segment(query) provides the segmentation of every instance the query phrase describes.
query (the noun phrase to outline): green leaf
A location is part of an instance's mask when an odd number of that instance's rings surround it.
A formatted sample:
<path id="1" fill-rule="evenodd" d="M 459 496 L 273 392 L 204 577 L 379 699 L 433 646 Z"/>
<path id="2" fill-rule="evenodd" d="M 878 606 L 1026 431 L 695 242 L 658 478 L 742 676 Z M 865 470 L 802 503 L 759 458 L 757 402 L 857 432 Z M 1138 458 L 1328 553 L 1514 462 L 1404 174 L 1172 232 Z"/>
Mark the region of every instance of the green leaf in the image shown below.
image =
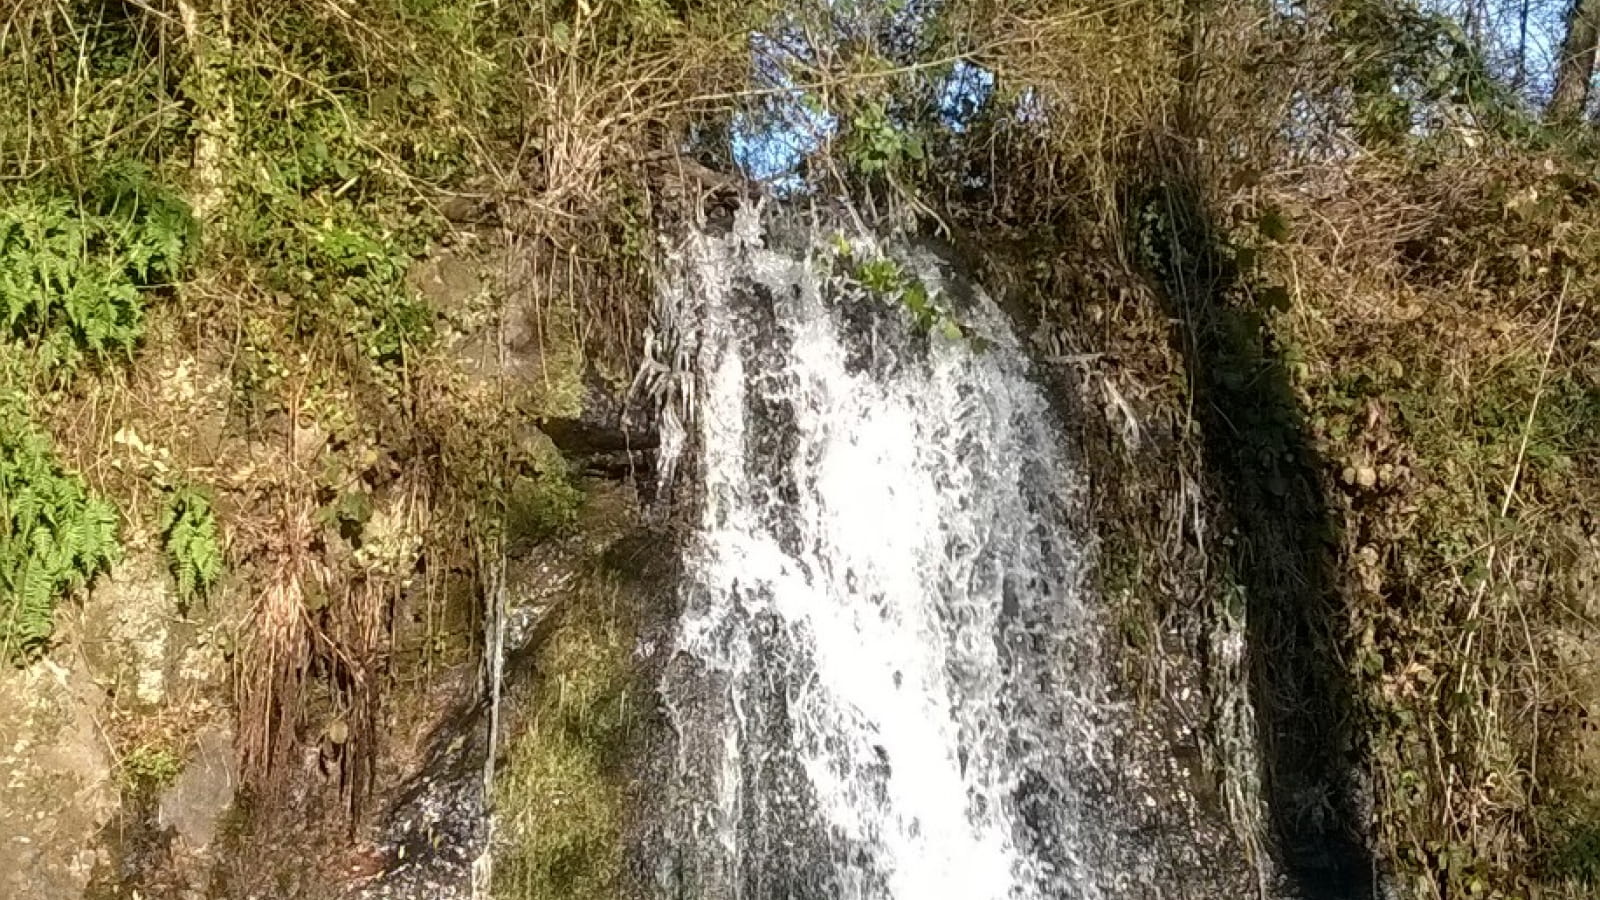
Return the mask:
<path id="1" fill-rule="evenodd" d="M 1263 236 L 1269 240 L 1276 242 L 1282 242 L 1288 238 L 1290 231 L 1288 221 L 1278 209 L 1269 209 L 1260 216 L 1257 223 L 1258 229 Z"/>
<path id="2" fill-rule="evenodd" d="M 217 524 L 209 498 L 201 491 L 193 487 L 185 487 L 170 492 L 160 523 L 164 545 L 171 571 L 177 584 L 180 598 L 187 602 L 213 585 L 222 572 L 223 558 Z"/>
<path id="3" fill-rule="evenodd" d="M 82 586 L 119 557 L 115 512 L 107 503 L 89 495 L 81 480 L 59 468 L 48 440 L 31 424 L 19 398 L 0 396 L 0 653 L 14 661 L 26 660 L 45 646 L 53 630 L 53 612 L 58 598 Z"/>
<path id="4" fill-rule="evenodd" d="M 1265 308 L 1281 312 L 1290 308 L 1291 298 L 1288 288 L 1282 285 L 1272 285 L 1258 292 L 1258 299 L 1261 305 Z"/>

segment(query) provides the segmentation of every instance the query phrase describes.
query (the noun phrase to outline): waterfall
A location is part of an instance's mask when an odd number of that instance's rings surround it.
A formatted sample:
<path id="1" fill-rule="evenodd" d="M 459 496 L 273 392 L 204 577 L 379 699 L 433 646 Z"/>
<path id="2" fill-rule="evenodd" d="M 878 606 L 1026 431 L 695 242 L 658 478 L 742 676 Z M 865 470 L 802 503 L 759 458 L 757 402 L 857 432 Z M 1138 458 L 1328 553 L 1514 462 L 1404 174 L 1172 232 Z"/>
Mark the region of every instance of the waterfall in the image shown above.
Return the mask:
<path id="1" fill-rule="evenodd" d="M 678 742 L 656 878 L 662 897 L 953 900 L 1124 897 L 1155 866 L 1129 815 L 1129 778 L 1116 754 L 1125 717 L 1107 684 L 1104 628 L 1087 586 L 1086 486 L 1008 321 L 991 300 L 931 252 L 907 245 L 885 249 L 855 235 L 859 255 L 888 252 L 960 323 L 960 337 L 920 326 L 904 305 L 854 286 L 840 238 L 814 225 L 778 239 L 747 208 L 727 235 L 693 234 L 682 249 L 665 294 L 683 341 L 695 348 L 679 406 L 694 409 L 688 428 L 699 476 L 698 524 L 688 544 L 676 642 L 661 690 Z"/>

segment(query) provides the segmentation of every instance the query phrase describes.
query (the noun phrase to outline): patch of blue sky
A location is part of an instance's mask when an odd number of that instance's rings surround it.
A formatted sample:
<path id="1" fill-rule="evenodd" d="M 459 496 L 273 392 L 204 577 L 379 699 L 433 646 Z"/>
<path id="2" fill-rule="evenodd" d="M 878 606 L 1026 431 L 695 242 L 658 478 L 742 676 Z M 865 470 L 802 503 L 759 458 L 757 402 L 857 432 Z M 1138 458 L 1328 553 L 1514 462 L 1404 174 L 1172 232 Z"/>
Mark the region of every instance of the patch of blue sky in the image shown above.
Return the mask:
<path id="1" fill-rule="evenodd" d="M 1420 8 L 1462 24 L 1465 35 L 1481 47 L 1490 72 L 1536 106 L 1547 100 L 1565 26 L 1568 0 L 1417 0 Z"/>
<path id="2" fill-rule="evenodd" d="M 796 31 L 756 32 L 751 35 L 757 89 L 768 92 L 732 118 L 729 150 L 746 177 L 765 184 L 781 194 L 792 193 L 804 187 L 799 170 L 806 159 L 820 149 L 838 131 L 838 117 L 807 100 L 806 90 L 795 82 L 791 62 L 809 62 L 810 50 L 803 35 Z"/>
<path id="3" fill-rule="evenodd" d="M 730 142 L 733 158 L 747 177 L 770 186 L 782 193 L 792 192 L 802 186 L 799 171 L 805 160 L 819 149 L 838 129 L 838 118 L 828 112 L 814 110 L 804 103 L 801 90 L 772 95 L 758 110 L 738 113 L 733 117 Z"/>
<path id="4" fill-rule="evenodd" d="M 833 55 L 815 43 L 819 40 L 847 45 L 885 26 L 900 39 L 886 38 L 891 44 L 918 45 L 918 33 L 930 22 L 941 0 L 823 0 L 831 22 L 831 36 L 795 26 L 791 19 L 750 35 L 756 87 L 767 93 L 733 118 L 730 136 L 731 155 L 746 176 L 787 194 L 805 187 L 800 173 L 805 161 L 838 136 L 842 124 L 835 112 L 819 107 L 817 95 L 810 94 L 796 81 L 795 72 L 814 72 L 820 60 Z M 920 81 L 927 103 L 933 103 L 939 124 L 957 134 L 964 133 L 994 99 L 996 82 L 994 72 L 970 60 L 958 60 L 937 75 Z"/>
<path id="5" fill-rule="evenodd" d="M 958 134 L 965 132 L 973 121 L 987 105 L 994 93 L 995 77 L 993 71 L 967 60 L 957 60 L 949 73 L 936 86 L 940 122 L 946 127 Z"/>
<path id="6" fill-rule="evenodd" d="M 839 116 L 818 107 L 780 66 L 765 72 L 776 91 L 762 98 L 760 104 L 733 116 L 730 141 L 733 158 L 747 177 L 766 184 L 785 194 L 802 188 L 799 172 L 803 162 L 839 133 Z M 957 134 L 964 133 L 993 97 L 996 79 L 990 70 L 962 59 L 933 85 L 940 124 Z"/>

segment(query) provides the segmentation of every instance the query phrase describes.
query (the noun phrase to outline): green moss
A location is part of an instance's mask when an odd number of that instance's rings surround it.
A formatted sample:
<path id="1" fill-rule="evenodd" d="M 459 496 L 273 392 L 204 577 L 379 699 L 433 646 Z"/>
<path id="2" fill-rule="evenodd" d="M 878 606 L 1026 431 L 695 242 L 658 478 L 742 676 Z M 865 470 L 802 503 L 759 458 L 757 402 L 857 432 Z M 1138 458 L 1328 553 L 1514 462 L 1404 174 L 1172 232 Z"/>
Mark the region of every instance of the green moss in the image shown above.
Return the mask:
<path id="1" fill-rule="evenodd" d="M 574 527 L 585 495 L 573 482 L 567 462 L 547 436 L 534 431 L 516 460 L 518 472 L 512 476 L 504 496 L 506 537 L 511 547 L 523 547 L 565 532 Z"/>
<path id="2" fill-rule="evenodd" d="M 495 868 L 494 896 L 500 900 L 595 900 L 616 897 L 622 866 L 622 833 L 625 798 L 620 752 L 631 722 L 631 628 L 613 613 L 618 606 L 614 589 L 602 583 L 578 592 L 539 657 L 540 678 L 526 728 L 512 740 L 498 775 L 494 798 L 505 845 Z"/>
<path id="3" fill-rule="evenodd" d="M 584 378 L 587 359 L 576 325 L 576 317 L 571 310 L 547 309 L 540 312 L 547 319 L 539 352 L 538 373 L 534 376 L 532 395 L 526 404 L 529 413 L 537 417 L 560 418 L 578 418 L 582 413 L 585 394 Z"/>

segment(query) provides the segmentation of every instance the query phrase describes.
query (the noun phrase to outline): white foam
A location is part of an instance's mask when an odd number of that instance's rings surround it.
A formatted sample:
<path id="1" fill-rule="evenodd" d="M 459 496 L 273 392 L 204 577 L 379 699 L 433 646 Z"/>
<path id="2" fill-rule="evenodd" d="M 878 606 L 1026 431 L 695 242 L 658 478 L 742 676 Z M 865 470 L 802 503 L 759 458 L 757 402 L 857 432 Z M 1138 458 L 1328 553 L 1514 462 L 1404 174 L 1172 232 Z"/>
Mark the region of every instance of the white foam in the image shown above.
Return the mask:
<path id="1" fill-rule="evenodd" d="M 992 900 L 1099 896 L 1093 879 L 1072 869 L 1092 839 L 1075 831 L 1072 769 L 1096 754 L 1091 708 L 1101 701 L 1102 687 L 1078 665 L 1098 639 L 1080 591 L 1081 563 L 1068 519 L 1075 505 L 1070 462 L 1007 325 L 985 297 L 961 312 L 969 330 L 983 335 L 991 349 L 933 335 L 924 355 L 903 322 L 896 344 L 862 349 L 814 265 L 768 250 L 745 218 L 736 238 L 696 237 L 678 302 L 695 307 L 701 324 L 696 424 L 705 505 L 689 557 L 678 649 L 727 677 L 720 783 L 725 791 L 755 790 L 736 774 L 751 754 L 790 754 L 802 772 L 830 838 L 858 850 L 837 861 L 836 885 L 860 898 Z M 737 720 L 750 681 L 774 661 L 757 659 L 751 622 L 774 616 L 794 658 L 782 660 L 789 745 L 766 746 Z M 767 462 L 754 455 L 754 395 L 788 411 L 786 459 Z M 735 309 L 736 291 L 758 281 L 770 288 L 784 355 Z M 705 814 L 737 871 L 742 805 L 725 794 Z M 1054 821 L 1024 823 L 1018 800 L 1026 778 L 1043 779 L 1061 795 Z M 899 365 L 853 370 L 852 354 L 898 354 Z M 739 896 L 738 877 L 725 874 L 707 896 Z M 1041 827 L 1057 849 L 1049 859 L 1036 847 Z M 775 482 L 786 479 L 794 488 L 786 497 Z M 893 324 L 893 309 L 873 314 Z"/>

